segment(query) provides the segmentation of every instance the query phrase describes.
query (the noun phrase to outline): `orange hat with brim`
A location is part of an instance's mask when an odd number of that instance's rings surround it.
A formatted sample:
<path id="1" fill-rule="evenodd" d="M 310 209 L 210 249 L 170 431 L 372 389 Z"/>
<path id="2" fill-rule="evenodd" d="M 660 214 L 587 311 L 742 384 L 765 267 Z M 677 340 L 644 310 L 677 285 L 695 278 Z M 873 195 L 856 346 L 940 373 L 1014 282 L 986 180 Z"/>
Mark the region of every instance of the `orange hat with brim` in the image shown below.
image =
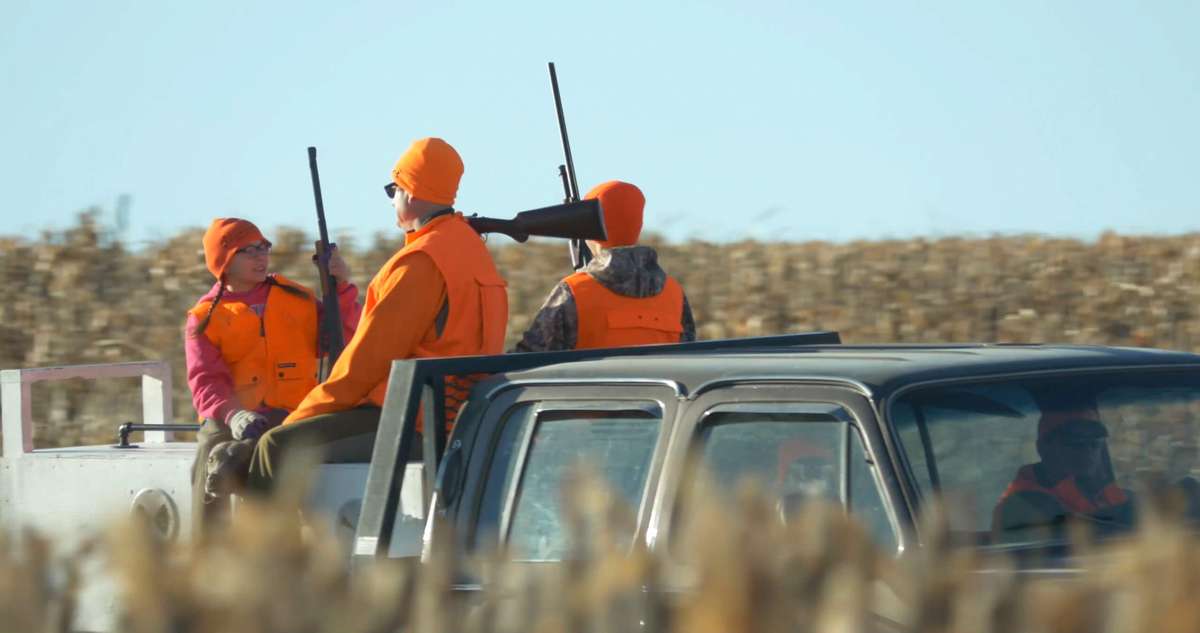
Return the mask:
<path id="1" fill-rule="evenodd" d="M 392 172 L 393 182 L 408 193 L 411 197 L 439 204 L 453 205 L 464 169 L 464 165 L 457 151 L 442 139 L 430 137 L 415 141 L 399 159 Z"/>
<path id="2" fill-rule="evenodd" d="M 1038 441 L 1042 440 L 1054 433 L 1069 426 L 1078 429 L 1081 435 L 1107 437 L 1107 431 L 1100 419 L 1097 411 L 1091 407 L 1044 412 L 1038 422 Z"/>
<path id="3" fill-rule="evenodd" d="M 645 199 L 640 189 L 632 184 L 615 180 L 600 184 L 587 193 L 584 199 L 597 199 L 600 204 L 608 237 L 607 241 L 597 242 L 604 248 L 635 245 L 638 241 L 642 227 Z"/>
<path id="4" fill-rule="evenodd" d="M 222 279 L 230 262 L 238 249 L 259 242 L 266 241 L 259 229 L 252 223 L 246 220 L 237 218 L 217 218 L 211 223 L 204 236 L 203 241 L 206 265 L 208 269 L 218 280 Z"/>

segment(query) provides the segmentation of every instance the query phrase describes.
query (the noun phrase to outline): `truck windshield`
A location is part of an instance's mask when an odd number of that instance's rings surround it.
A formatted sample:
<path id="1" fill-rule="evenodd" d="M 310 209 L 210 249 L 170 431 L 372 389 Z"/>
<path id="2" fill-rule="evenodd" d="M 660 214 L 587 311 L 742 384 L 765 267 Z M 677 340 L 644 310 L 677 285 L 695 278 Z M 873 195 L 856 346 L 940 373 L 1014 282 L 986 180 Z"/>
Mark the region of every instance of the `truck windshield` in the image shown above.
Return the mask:
<path id="1" fill-rule="evenodd" d="M 1182 520 L 1200 520 L 1200 481 L 1197 477 L 1197 424 L 1200 420 L 1200 371 L 1139 369 L 1065 374 L 931 386 L 905 392 L 893 401 L 889 413 L 913 476 L 925 500 L 940 499 L 955 536 L 977 544 L 1031 544 L 1065 539 L 1067 524 L 1077 522 L 1090 526 L 1097 537 L 1115 536 L 1131 530 L 1149 497 L 1163 500 Z"/>

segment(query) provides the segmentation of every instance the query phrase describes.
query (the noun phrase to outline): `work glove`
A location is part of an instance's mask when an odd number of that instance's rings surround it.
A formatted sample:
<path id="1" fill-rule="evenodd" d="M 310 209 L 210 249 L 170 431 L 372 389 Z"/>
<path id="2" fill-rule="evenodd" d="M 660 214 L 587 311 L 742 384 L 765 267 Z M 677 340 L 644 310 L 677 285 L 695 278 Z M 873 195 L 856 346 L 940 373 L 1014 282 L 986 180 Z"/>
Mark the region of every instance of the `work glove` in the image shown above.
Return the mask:
<path id="1" fill-rule="evenodd" d="M 242 409 L 234 412 L 228 419 L 228 425 L 234 438 L 238 440 L 256 440 L 270 428 L 270 422 L 263 414 L 250 410 Z"/>
<path id="2" fill-rule="evenodd" d="M 340 254 L 335 243 L 331 243 L 329 254 L 329 271 L 335 282 L 340 283 L 348 282 L 350 273 L 348 265 Z M 319 257 L 315 252 L 312 256 L 312 260 L 315 265 L 319 264 Z M 319 242 L 315 243 L 319 246 Z"/>

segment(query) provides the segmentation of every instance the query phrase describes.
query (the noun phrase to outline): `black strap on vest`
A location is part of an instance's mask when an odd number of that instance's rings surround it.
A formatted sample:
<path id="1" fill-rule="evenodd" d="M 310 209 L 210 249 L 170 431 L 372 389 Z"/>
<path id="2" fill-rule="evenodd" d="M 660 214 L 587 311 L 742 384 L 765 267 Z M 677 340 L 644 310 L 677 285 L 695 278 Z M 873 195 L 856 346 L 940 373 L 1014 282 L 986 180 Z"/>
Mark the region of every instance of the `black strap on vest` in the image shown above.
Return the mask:
<path id="1" fill-rule="evenodd" d="M 437 337 L 440 338 L 444 332 L 449 316 L 449 299 L 448 295 L 435 318 L 435 332 Z M 437 218 L 446 215 L 452 214 L 456 211 L 451 207 L 447 207 L 431 213 L 418 219 L 415 224 L 415 228 L 408 232 L 419 230 Z"/>
<path id="2" fill-rule="evenodd" d="M 442 305 L 435 319 L 435 332 L 437 337 L 439 338 L 443 335 L 449 316 L 449 297 L 447 296 Z"/>

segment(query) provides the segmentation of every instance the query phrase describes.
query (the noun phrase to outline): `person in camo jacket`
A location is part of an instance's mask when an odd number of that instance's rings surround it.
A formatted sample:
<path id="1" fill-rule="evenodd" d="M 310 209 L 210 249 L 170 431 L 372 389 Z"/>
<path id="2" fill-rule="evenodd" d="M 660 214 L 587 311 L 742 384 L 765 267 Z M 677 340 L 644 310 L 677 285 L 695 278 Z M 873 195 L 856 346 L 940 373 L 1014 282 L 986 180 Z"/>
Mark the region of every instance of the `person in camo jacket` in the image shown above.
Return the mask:
<path id="1" fill-rule="evenodd" d="M 554 288 L 513 352 L 533 352 L 686 342 L 695 340 L 695 323 L 688 301 L 680 284 L 659 266 L 655 249 L 637 244 L 642 228 L 645 197 L 635 185 L 619 181 L 609 181 L 595 187 L 584 198 L 599 200 L 609 238 L 602 242 L 588 241 L 594 258 L 585 268 L 567 277 Z"/>

